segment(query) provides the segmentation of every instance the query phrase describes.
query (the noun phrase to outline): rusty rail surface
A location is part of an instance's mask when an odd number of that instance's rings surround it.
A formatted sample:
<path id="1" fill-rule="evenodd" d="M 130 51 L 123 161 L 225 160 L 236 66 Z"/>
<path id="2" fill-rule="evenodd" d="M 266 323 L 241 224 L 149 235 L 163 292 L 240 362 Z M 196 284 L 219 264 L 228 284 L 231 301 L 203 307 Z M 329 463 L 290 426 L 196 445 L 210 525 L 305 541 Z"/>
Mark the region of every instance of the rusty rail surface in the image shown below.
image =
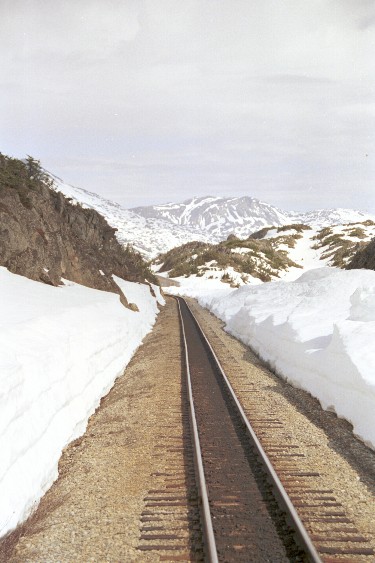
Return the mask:
<path id="1" fill-rule="evenodd" d="M 194 453 L 199 493 L 201 498 L 201 510 L 205 541 L 206 557 L 209 561 L 215 562 L 221 559 L 242 561 L 257 560 L 258 555 L 253 551 L 254 541 L 250 533 L 248 541 L 250 545 L 246 545 L 247 530 L 237 534 L 230 530 L 226 531 L 224 523 L 218 535 L 214 528 L 213 518 L 217 526 L 219 521 L 227 519 L 229 524 L 233 521 L 236 528 L 241 526 L 241 518 L 245 519 L 243 525 L 247 528 L 246 517 L 252 519 L 251 511 L 257 512 L 256 506 L 249 510 L 249 501 L 245 500 L 245 509 L 241 509 L 241 501 L 245 496 L 243 492 L 227 496 L 221 492 L 224 499 L 211 500 L 212 490 L 215 494 L 215 484 L 206 483 L 207 463 L 203 459 L 205 455 L 204 447 L 201 443 L 202 423 L 206 416 L 204 403 L 202 412 L 197 419 L 195 402 L 203 400 L 198 391 L 194 389 L 206 376 L 207 370 L 199 374 L 199 378 L 194 382 L 191 374 L 197 367 L 190 367 L 197 361 L 204 361 L 197 358 L 201 353 L 198 340 L 195 344 L 190 344 L 189 340 L 197 339 L 201 341 L 213 370 L 218 374 L 229 398 L 228 408 L 236 411 L 235 416 L 239 418 L 247 439 L 250 443 L 250 448 L 256 452 L 256 461 L 260 461 L 268 481 L 272 486 L 272 494 L 281 509 L 280 512 L 285 514 L 288 527 L 292 528 L 293 538 L 303 550 L 294 560 L 306 560 L 317 563 L 322 561 L 307 532 L 298 514 L 246 416 L 220 363 L 202 328 L 183 298 L 177 297 L 185 354 L 191 422 L 194 439 Z M 225 539 L 228 545 L 233 534 L 236 538 L 232 552 L 227 545 L 217 547 L 218 542 L 222 544 L 226 533 L 229 539 Z M 239 516 L 238 522 L 226 516 L 234 505 L 233 515 L 238 506 Z M 279 539 L 275 540 L 270 539 L 270 545 L 275 543 L 277 553 Z M 213 517 L 215 505 L 219 506 L 218 515 Z M 209 394 L 214 386 L 212 381 L 207 389 Z M 264 540 L 266 549 L 269 540 Z M 254 527 L 262 525 L 255 522 Z M 280 530 L 274 534 L 280 536 Z M 237 478 L 232 474 L 232 481 Z M 224 458 L 229 454 L 222 453 Z M 192 333 L 195 329 L 197 336 Z M 244 479 L 239 475 L 238 480 Z M 239 432 L 237 423 L 236 432 Z M 252 457 L 246 453 L 247 458 Z M 211 462 L 208 467 L 215 464 Z M 257 474 L 258 470 L 252 470 Z M 241 511 L 245 511 L 243 517 Z M 256 530 L 252 535 L 256 536 Z"/>

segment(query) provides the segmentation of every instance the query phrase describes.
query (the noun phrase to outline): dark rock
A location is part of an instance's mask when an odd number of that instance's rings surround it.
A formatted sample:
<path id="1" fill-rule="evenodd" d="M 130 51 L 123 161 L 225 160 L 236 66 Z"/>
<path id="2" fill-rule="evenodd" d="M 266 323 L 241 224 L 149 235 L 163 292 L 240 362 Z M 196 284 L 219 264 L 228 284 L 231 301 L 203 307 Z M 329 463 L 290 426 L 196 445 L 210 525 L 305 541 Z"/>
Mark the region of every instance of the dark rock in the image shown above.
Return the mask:
<path id="1" fill-rule="evenodd" d="M 124 279 L 144 283 L 145 279 L 157 283 L 140 254 L 136 252 L 130 247 L 122 247 L 115 237 L 115 231 L 98 212 L 75 205 L 61 194 L 53 190 L 53 182 L 43 171 L 38 162 L 29 159 L 26 163 L 20 160 L 8 158 L 0 153 L 0 265 L 6 267 L 12 272 L 54 286 L 61 284 L 63 278 L 97 289 L 115 292 L 120 295 L 122 302 L 128 306 L 120 290 L 111 277 L 114 274 Z"/>

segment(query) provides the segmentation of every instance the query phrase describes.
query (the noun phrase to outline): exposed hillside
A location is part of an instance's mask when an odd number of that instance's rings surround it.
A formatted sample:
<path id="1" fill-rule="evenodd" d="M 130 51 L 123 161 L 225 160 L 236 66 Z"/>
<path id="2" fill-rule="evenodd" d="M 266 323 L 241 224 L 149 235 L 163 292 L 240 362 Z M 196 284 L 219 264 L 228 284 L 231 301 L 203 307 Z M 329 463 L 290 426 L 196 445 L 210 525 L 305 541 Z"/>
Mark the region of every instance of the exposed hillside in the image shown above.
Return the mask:
<path id="1" fill-rule="evenodd" d="M 366 247 L 375 235 L 375 222 L 368 220 L 363 222 L 349 223 L 316 229 L 304 230 L 295 247 L 289 251 L 290 256 L 293 260 L 302 265 L 302 259 L 305 263 L 307 259 L 312 266 L 315 262 L 319 261 L 321 265 L 325 264 L 331 266 L 342 268 L 350 261 L 359 249 Z M 266 228 L 250 236 L 253 238 L 268 238 L 272 239 L 274 245 L 279 245 L 280 241 L 279 236 L 282 231 L 285 235 L 289 227 L 287 226 L 279 227 Z"/>
<path id="2" fill-rule="evenodd" d="M 280 272 L 285 271 L 292 267 L 300 267 L 290 259 L 286 250 L 276 248 L 271 240 L 262 240 L 251 238 L 240 240 L 232 234 L 227 240 L 214 245 L 196 242 L 192 242 L 172 250 L 158 257 L 157 263 L 161 264 L 159 272 L 168 272 L 169 277 L 175 277 L 195 275 L 199 277 L 204 276 L 209 279 L 219 278 L 224 282 L 236 285 L 251 282 L 254 278 L 263 281 L 270 281 L 279 277 Z M 295 233 L 280 237 L 283 245 L 291 248 L 295 246 L 296 239 L 300 236 Z"/>
<path id="3" fill-rule="evenodd" d="M 367 247 L 372 239 L 375 235 L 375 222 L 368 220 L 361 223 L 349 223 L 345 225 L 337 225 L 321 229 L 315 238 L 316 242 L 314 247 L 322 250 L 322 259 L 327 259 L 330 265 L 341 268 L 346 267 L 356 254 Z"/>
<path id="4" fill-rule="evenodd" d="M 299 276 L 303 271 L 324 266 L 344 267 L 359 249 L 366 246 L 375 235 L 375 223 L 369 220 L 362 223 L 354 223 L 329 227 L 318 230 L 303 224 L 284 225 L 277 227 L 266 227 L 254 233 L 246 239 L 240 239 L 231 234 L 227 241 L 212 245 L 207 243 L 193 242 L 174 249 L 159 256 L 155 263 L 159 268 L 159 273 L 168 272 L 168 277 L 192 276 L 216 279 L 236 285 L 281 279 L 292 280 Z"/>
<path id="5" fill-rule="evenodd" d="M 131 281 L 155 280 L 141 256 L 129 247 L 122 247 L 115 236 L 115 231 L 97 211 L 74 204 L 53 189 L 53 180 L 43 171 L 38 162 L 29 157 L 25 162 L 0 154 L 0 265 L 7 267 L 11 272 L 23 275 L 32 279 L 53 285 L 61 284 L 61 277 L 90 287 L 121 293 L 112 278 L 112 274 Z"/>

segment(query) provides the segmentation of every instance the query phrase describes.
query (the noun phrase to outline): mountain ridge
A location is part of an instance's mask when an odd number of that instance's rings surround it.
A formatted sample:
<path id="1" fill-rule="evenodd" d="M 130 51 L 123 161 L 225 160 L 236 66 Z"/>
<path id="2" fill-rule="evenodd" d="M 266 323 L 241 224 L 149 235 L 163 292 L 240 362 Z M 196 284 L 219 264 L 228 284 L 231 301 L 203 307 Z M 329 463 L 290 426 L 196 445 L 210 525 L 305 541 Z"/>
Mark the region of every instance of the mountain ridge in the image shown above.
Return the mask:
<path id="1" fill-rule="evenodd" d="M 75 202 L 96 210 L 103 215 L 111 226 L 117 230 L 116 236 L 121 244 L 129 243 L 147 258 L 151 259 L 176 247 L 192 241 L 216 243 L 226 239 L 231 233 L 241 238 L 245 238 L 265 227 L 280 226 L 296 223 L 301 223 L 318 228 L 338 224 L 363 221 L 367 219 L 375 220 L 375 215 L 349 209 L 322 209 L 303 213 L 292 211 L 284 211 L 270 204 L 249 196 L 236 197 L 200 196 L 177 203 L 172 202 L 153 206 L 126 208 L 95 193 L 64 183 L 61 179 L 51 175 L 55 181 L 55 190 L 60 191 Z"/>
<path id="2" fill-rule="evenodd" d="M 300 223 L 321 227 L 336 223 L 363 221 L 368 218 L 375 219 L 371 214 L 355 210 L 342 208 L 328 209 L 321 209 L 303 212 L 291 211 L 286 211 L 261 200 L 249 196 L 233 197 L 207 196 L 201 196 L 185 200 L 180 203 L 170 203 L 151 206 L 145 206 L 130 208 L 135 214 L 148 218 L 159 218 L 180 225 L 187 225 L 200 228 L 207 231 L 212 235 L 223 240 L 230 234 L 245 237 L 266 226 L 281 226 L 285 224 Z"/>

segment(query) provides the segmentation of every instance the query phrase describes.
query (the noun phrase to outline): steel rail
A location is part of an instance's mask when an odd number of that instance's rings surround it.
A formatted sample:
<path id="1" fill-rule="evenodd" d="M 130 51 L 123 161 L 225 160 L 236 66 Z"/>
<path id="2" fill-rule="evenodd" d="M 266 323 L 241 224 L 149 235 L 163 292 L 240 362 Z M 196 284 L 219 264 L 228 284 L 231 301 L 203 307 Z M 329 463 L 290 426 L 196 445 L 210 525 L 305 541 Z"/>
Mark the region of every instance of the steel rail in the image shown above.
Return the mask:
<path id="1" fill-rule="evenodd" d="M 200 324 L 192 312 L 185 299 L 179 296 L 177 299 L 182 323 L 183 323 L 179 298 L 183 301 L 192 316 L 205 343 L 213 358 L 230 394 L 237 408 L 243 423 L 255 447 L 261 461 L 267 473 L 274 488 L 275 493 L 287 514 L 300 544 L 305 551 L 309 559 L 313 563 L 323 563 L 305 528 L 295 508 L 263 448 L 252 427 L 232 387 L 216 354 L 211 345 Z M 186 340 L 184 336 L 186 355 L 187 356 Z M 191 382 L 190 384 L 190 393 L 191 391 Z"/>
<path id="2" fill-rule="evenodd" d="M 204 531 L 205 546 L 207 550 L 207 558 L 210 563 L 218 563 L 218 559 L 215 539 L 212 522 L 207 489 L 203 465 L 199 436 L 196 419 L 192 389 L 188 350 L 182 313 L 179 299 L 177 299 L 183 340 L 184 344 L 186 365 L 189 404 L 190 408 L 189 410 L 191 427 L 193 436 L 193 441 L 194 459 L 196 468 L 198 489 L 201 502 L 201 509 Z"/>

